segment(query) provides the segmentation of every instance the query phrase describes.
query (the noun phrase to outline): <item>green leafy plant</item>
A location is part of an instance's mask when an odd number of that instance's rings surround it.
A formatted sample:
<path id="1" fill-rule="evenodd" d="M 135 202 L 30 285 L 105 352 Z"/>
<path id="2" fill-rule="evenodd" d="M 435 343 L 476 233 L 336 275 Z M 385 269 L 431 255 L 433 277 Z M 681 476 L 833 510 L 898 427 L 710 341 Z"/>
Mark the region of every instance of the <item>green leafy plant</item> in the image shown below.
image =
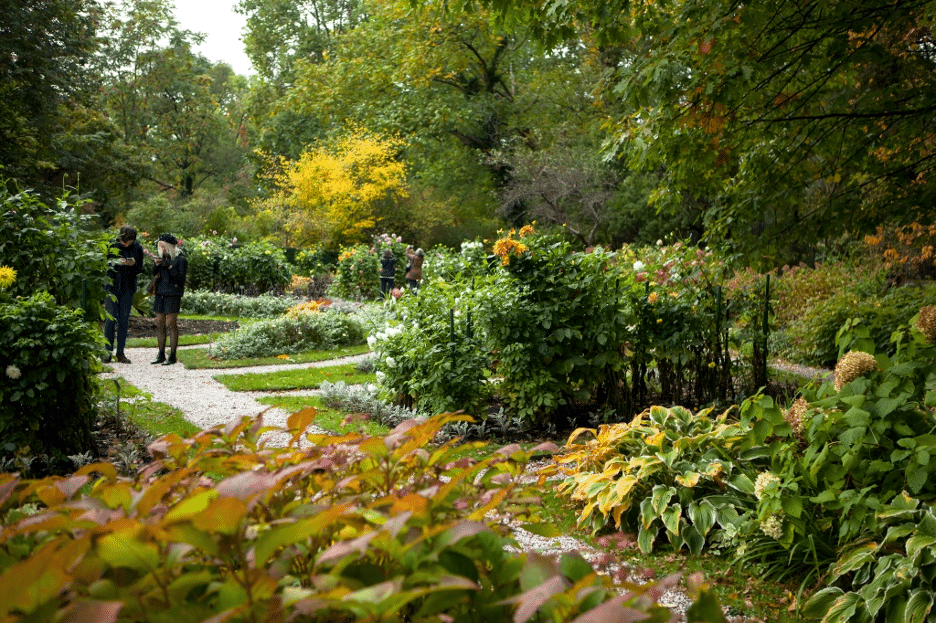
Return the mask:
<path id="1" fill-rule="evenodd" d="M 556 459 L 567 476 L 560 489 L 583 506 L 578 523 L 598 531 L 612 522 L 617 528 L 638 529 L 638 544 L 643 552 L 651 552 L 658 535 L 663 533 L 677 550 L 685 545 L 694 555 L 700 553 L 714 527 L 730 527 L 745 509 L 752 507 L 753 484 L 731 459 L 747 437 L 730 410 L 711 418 L 711 407 L 695 415 L 681 407 L 666 408 L 655 406 L 626 423 L 603 425 L 597 430 L 580 428 L 569 437 L 565 454 Z M 578 442 L 589 433 L 592 439 Z"/>
<path id="2" fill-rule="evenodd" d="M 44 291 L 51 294 L 56 304 L 74 308 L 81 307 L 91 311 L 88 318 L 98 318 L 102 310 L 108 267 L 106 253 L 111 235 L 92 227 L 93 216 L 81 213 L 81 203 L 71 205 L 67 193 L 53 206 L 48 206 L 34 194 L 27 191 L 12 194 L 4 183 L 0 188 L 0 253 L 3 264 L 17 271 L 17 279 L 5 292 L 9 297 L 28 296 Z"/>
<path id="3" fill-rule="evenodd" d="M 281 316 L 285 311 L 302 300 L 293 297 L 264 294 L 254 297 L 203 290 L 186 291 L 182 301 L 182 313 L 192 315 L 225 316 L 235 317 L 266 318 Z"/>
<path id="4" fill-rule="evenodd" d="M 301 314 L 294 318 L 282 317 L 257 321 L 243 325 L 239 330 L 221 337 L 215 344 L 212 352 L 215 357 L 232 360 L 245 358 L 267 357 L 313 350 L 323 350 L 342 345 L 362 344 L 365 340 L 365 328 L 354 316 L 331 311 Z"/>
<path id="5" fill-rule="evenodd" d="M 379 261 L 377 252 L 374 248 L 367 245 L 357 245 L 350 247 L 343 247 L 338 259 L 338 264 L 334 279 L 329 289 L 329 293 L 359 301 L 373 299 L 379 295 Z"/>
<path id="6" fill-rule="evenodd" d="M 206 238 L 193 237 L 185 241 L 185 253 L 189 263 L 187 285 L 193 289 L 259 294 L 270 291 L 281 292 L 289 284 L 292 272 L 282 249 L 265 242 L 252 242 L 240 245 L 237 241 L 215 236 Z"/>
<path id="7" fill-rule="evenodd" d="M 51 294 L 43 292 L 8 303 L 0 303 L 0 344 L 4 344 L 0 363 L 0 455 L 44 453 L 61 459 L 70 454 L 82 453 L 92 447 L 91 428 L 96 415 L 95 398 L 91 361 L 101 348 L 103 337 L 93 324 L 85 322 L 82 311 L 58 306 Z"/>
<path id="8" fill-rule="evenodd" d="M 654 605 L 649 586 L 628 585 L 626 597 L 615 592 L 608 577 L 598 576 L 579 555 L 564 554 L 556 561 L 534 554 L 516 554 L 505 549 L 511 540 L 484 519 L 489 510 L 533 494 L 518 483 L 527 454 L 511 446 L 481 461 L 473 461 L 454 443 L 430 449 L 426 446 L 451 416 L 404 423 L 385 438 L 306 436 L 312 444 L 304 451 L 296 447 L 315 412 L 307 409 L 288 418 L 291 449 L 268 449 L 261 442 L 266 430 L 259 421 L 248 420 L 186 439 L 171 434 L 150 446 L 158 459 L 131 479 L 119 478 L 110 464 L 90 464 L 66 478 L 26 482 L 11 474 L 0 475 L 0 618 L 66 619 L 138 621 L 142 619 L 259 621 L 273 619 L 416 621 L 445 619 L 491 621 L 569 621 L 576 618 L 621 620 L 638 616 L 667 619 L 667 611 Z M 537 522 L 534 505 L 524 519 Z"/>

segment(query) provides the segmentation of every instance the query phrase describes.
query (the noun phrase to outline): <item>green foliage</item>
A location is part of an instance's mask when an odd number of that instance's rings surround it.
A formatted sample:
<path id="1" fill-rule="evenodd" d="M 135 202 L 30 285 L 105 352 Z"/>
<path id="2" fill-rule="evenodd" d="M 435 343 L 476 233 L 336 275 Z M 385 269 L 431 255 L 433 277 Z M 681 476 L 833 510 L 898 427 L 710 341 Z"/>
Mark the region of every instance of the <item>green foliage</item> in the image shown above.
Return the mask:
<path id="1" fill-rule="evenodd" d="M 654 406 L 628 423 L 601 426 L 600 430 L 578 429 L 570 437 L 559 464 L 572 464 L 561 488 L 572 500 L 585 504 L 578 521 L 596 531 L 613 522 L 618 528 L 629 529 L 639 527 L 638 544 L 642 551 L 650 553 L 659 534 L 664 533 L 675 549 L 686 547 L 694 554 L 699 554 L 717 527 L 730 528 L 745 509 L 751 505 L 752 483 L 731 459 L 745 438 L 744 431 L 728 411 L 711 418 L 711 407 L 695 415 L 680 406 L 668 409 Z M 582 443 L 577 441 L 589 433 L 594 437 Z"/>
<path id="2" fill-rule="evenodd" d="M 271 291 L 281 292 L 289 284 L 292 273 L 282 250 L 269 243 L 255 242 L 239 245 L 236 238 L 230 241 L 220 236 L 204 237 L 186 240 L 185 249 L 186 257 L 189 263 L 187 285 L 192 289 L 215 290 L 234 292 L 248 289 L 256 294 Z"/>
<path id="3" fill-rule="evenodd" d="M 332 311 L 296 315 L 296 318 L 284 317 L 257 321 L 245 325 L 235 332 L 223 336 L 215 343 L 213 354 L 217 357 L 230 360 L 251 357 L 266 357 L 312 350 L 330 349 L 336 346 L 362 344 L 365 340 L 365 327 L 355 316 Z"/>
<path id="4" fill-rule="evenodd" d="M 338 264 L 334 280 L 329 290 L 338 296 L 359 301 L 367 300 L 376 298 L 379 293 L 379 257 L 375 248 L 367 245 L 357 245 L 350 247 L 343 247 L 338 259 Z M 405 260 L 405 256 L 398 259 L 398 264 Z"/>
<path id="5" fill-rule="evenodd" d="M 889 504 L 883 505 L 874 512 L 878 527 L 876 539 L 863 539 L 845 550 L 832 570 L 829 585 L 810 598 L 802 612 L 807 619 L 828 622 L 864 621 L 922 622 L 931 620 L 936 594 L 932 582 L 936 575 L 936 514 L 931 503 L 920 505 L 920 500 L 901 493 Z"/>
<path id="6" fill-rule="evenodd" d="M 106 251 L 111 238 L 108 233 L 90 231 L 91 216 L 80 214 L 80 205 L 69 205 L 67 193 L 51 208 L 31 192 L 10 193 L 6 188 L 0 187 L 0 209 L 2 216 L 0 231 L 0 256 L 3 264 L 17 270 L 17 279 L 11 287 L 5 291 L 11 297 L 28 296 L 41 291 L 50 293 L 57 304 L 77 307 L 83 304 L 89 309 L 100 308 L 107 279 Z"/>
<path id="7" fill-rule="evenodd" d="M 395 302 L 399 321 L 370 336 L 368 342 L 375 352 L 378 382 L 386 399 L 413 402 L 419 410 L 430 412 L 454 411 L 462 409 L 471 414 L 482 414 L 490 394 L 488 353 L 471 319 L 477 319 L 478 301 L 483 296 L 471 291 L 464 282 L 449 283 L 441 280 L 425 280 L 417 296 L 406 295 Z"/>
<path id="8" fill-rule="evenodd" d="M 887 353 L 893 349 L 890 339 L 893 332 L 906 317 L 907 311 L 936 303 L 936 285 L 927 285 L 920 287 L 903 287 L 890 289 L 883 296 L 871 297 L 849 290 L 839 291 L 815 303 L 799 317 L 790 322 L 786 331 L 785 355 L 805 363 L 828 366 L 835 362 L 840 352 L 834 337 L 847 322 L 856 319 L 868 331 L 876 352 Z"/>
<path id="9" fill-rule="evenodd" d="M 283 315 L 289 308 L 301 301 L 290 297 L 265 294 L 255 297 L 215 292 L 207 290 L 186 291 L 182 301 L 182 313 L 192 315 L 222 316 L 231 317 L 266 318 Z"/>
<path id="10" fill-rule="evenodd" d="M 45 453 L 60 459 L 70 454 L 80 454 L 92 448 L 91 429 L 96 415 L 95 394 L 90 361 L 101 348 L 102 337 L 98 329 L 83 319 L 81 311 L 58 306 L 51 294 L 43 292 L 8 303 L 0 303 L 0 344 L 4 344 L 0 359 L 0 438 L 0 455 Z"/>
<path id="11" fill-rule="evenodd" d="M 504 549 L 512 541 L 484 522 L 489 510 L 534 494 L 518 484 L 528 455 L 513 446 L 478 462 L 463 457 L 464 449 L 449 443 L 429 451 L 426 447 L 444 423 L 458 417 L 441 416 L 427 422 L 408 421 L 385 438 L 305 436 L 313 444 L 301 451 L 297 445 L 315 412 L 307 409 L 288 418 L 291 448 L 267 450 L 259 440 L 267 429 L 249 420 L 185 440 L 172 434 L 151 445 L 158 459 L 131 479 L 119 479 L 112 464 L 92 464 L 65 478 L 24 482 L 14 475 L 0 475 L 0 514 L 4 519 L 0 542 L 0 613 L 4 619 L 165 620 L 201 621 L 215 616 L 234 621 L 289 619 L 321 621 L 380 620 L 570 621 L 576 618 L 622 620 L 639 612 L 654 619 L 668 618 L 666 610 L 654 606 L 647 587 L 632 587 L 624 599 L 578 555 L 563 555 L 556 561 L 534 554 L 516 554 Z M 43 506 L 35 515 L 26 517 L 28 505 Z M 535 512 L 520 517 L 536 522 Z"/>

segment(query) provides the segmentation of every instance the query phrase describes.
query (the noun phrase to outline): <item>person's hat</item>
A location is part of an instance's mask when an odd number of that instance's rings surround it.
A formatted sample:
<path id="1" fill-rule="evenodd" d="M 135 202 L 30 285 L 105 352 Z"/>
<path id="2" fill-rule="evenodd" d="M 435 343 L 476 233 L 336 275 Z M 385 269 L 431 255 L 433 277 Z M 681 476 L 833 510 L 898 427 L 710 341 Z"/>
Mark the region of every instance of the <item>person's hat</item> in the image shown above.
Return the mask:
<path id="1" fill-rule="evenodd" d="M 158 241 L 164 242 L 168 243 L 172 245 L 177 245 L 178 242 L 176 237 L 169 233 L 163 233 L 158 237 Z"/>

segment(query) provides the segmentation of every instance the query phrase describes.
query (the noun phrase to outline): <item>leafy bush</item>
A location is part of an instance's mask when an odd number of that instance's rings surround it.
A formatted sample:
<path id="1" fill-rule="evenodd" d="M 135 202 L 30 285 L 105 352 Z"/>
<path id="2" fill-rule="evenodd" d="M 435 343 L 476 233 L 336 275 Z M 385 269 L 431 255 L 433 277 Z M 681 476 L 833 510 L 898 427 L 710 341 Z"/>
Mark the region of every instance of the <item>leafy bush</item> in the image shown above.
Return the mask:
<path id="1" fill-rule="evenodd" d="M 266 294 L 253 297 L 202 290 L 188 291 L 182 299 L 182 312 L 186 314 L 220 316 L 230 316 L 254 318 L 265 318 L 281 316 L 292 306 L 296 305 L 301 300 L 291 297 Z"/>
<path id="2" fill-rule="evenodd" d="M 923 287 L 903 287 L 892 289 L 880 297 L 868 298 L 846 291 L 837 293 L 817 303 L 787 326 L 784 354 L 794 360 L 810 364 L 828 366 L 835 362 L 840 352 L 835 339 L 840 328 L 852 319 L 857 319 L 869 331 L 874 343 L 876 352 L 887 353 L 892 347 L 890 340 L 893 329 L 906 319 L 907 310 L 915 310 L 926 305 L 936 304 L 936 284 Z"/>
<path id="3" fill-rule="evenodd" d="M 749 399 L 742 405 L 737 423 L 712 428 L 704 413 L 692 418 L 684 410 L 659 408 L 652 429 L 640 421 L 633 425 L 603 428 L 589 445 L 573 447 L 571 455 L 558 461 L 572 465 L 566 486 L 585 506 L 580 518 L 596 529 L 613 520 L 627 529 L 641 531 L 641 548 L 651 547 L 660 531 L 676 546 L 686 545 L 694 552 L 705 545 L 695 534 L 719 525 L 707 543 L 732 551 L 737 563 L 773 577 L 800 575 L 803 588 L 825 579 L 830 586 L 817 592 L 806 608 L 807 617 L 826 621 L 867 620 L 923 621 L 930 616 L 936 596 L 928 577 L 936 560 L 936 524 L 930 511 L 936 495 L 936 346 L 927 339 L 928 323 L 915 319 L 894 328 L 892 354 L 852 356 L 861 366 L 838 366 L 836 382 L 802 388 L 803 397 L 784 413 L 767 397 Z M 874 350 L 875 342 L 868 327 L 848 326 L 838 335 L 839 347 Z"/>
<path id="4" fill-rule="evenodd" d="M 442 281 L 431 281 L 421 288 L 419 295 L 402 297 L 395 305 L 399 321 L 368 337 L 368 343 L 375 351 L 378 384 L 383 390 L 384 398 L 408 403 L 414 400 L 417 409 L 429 412 L 453 411 L 463 409 L 472 414 L 482 413 L 491 392 L 487 383 L 489 360 L 487 350 L 473 332 L 471 311 L 476 308 L 477 295 Z"/>
<path id="5" fill-rule="evenodd" d="M 257 321 L 246 324 L 233 333 L 222 336 L 215 344 L 215 355 L 223 359 L 266 357 L 312 350 L 321 350 L 343 345 L 355 345 L 365 343 L 365 328 L 354 316 L 331 311 L 319 313 L 301 314 L 294 318 L 282 317 Z"/>
<path id="6" fill-rule="evenodd" d="M 332 383 L 324 380 L 320 386 L 320 395 L 325 405 L 332 408 L 346 411 L 350 413 L 362 414 L 388 427 L 394 427 L 407 420 L 414 418 L 423 418 L 429 415 L 405 407 L 391 404 L 379 399 L 377 387 L 371 384 L 367 385 L 348 385 L 343 381 Z"/>
<path id="7" fill-rule="evenodd" d="M 271 291 L 282 292 L 289 283 L 292 272 L 282 250 L 267 242 L 253 242 L 241 245 L 234 238 L 231 242 L 222 237 L 189 238 L 185 245 L 186 257 L 189 263 L 187 281 L 188 287 L 194 289 L 239 292 L 246 291 L 253 295 Z"/>
<path id="8" fill-rule="evenodd" d="M 352 247 L 343 247 L 338 258 L 338 265 L 334 280 L 330 286 L 329 293 L 359 301 L 376 298 L 379 293 L 379 258 L 375 249 L 366 245 L 357 245 Z"/>
<path id="9" fill-rule="evenodd" d="M 10 297 L 29 296 L 38 292 L 49 292 L 57 304 L 74 308 L 82 306 L 88 309 L 101 310 L 107 278 L 107 248 L 112 237 L 110 233 L 91 230 L 92 216 L 81 214 L 80 205 L 69 205 L 67 196 L 62 197 L 54 207 L 47 206 L 30 192 L 10 193 L 5 184 L 0 186 L 0 256 L 3 264 L 17 271 L 17 280 L 6 292 Z M 100 313 L 90 315 L 98 319 Z"/>
<path id="10" fill-rule="evenodd" d="M 540 621 L 666 619 L 669 613 L 653 603 L 653 586 L 633 587 L 623 597 L 578 554 L 563 554 L 558 560 L 508 551 L 511 540 L 485 518 L 499 504 L 527 503 L 514 508 L 522 519 L 537 522 L 534 492 L 518 483 L 527 455 L 511 446 L 477 463 L 464 455 L 467 449 L 448 443 L 429 452 L 425 447 L 452 416 L 402 424 L 385 438 L 306 436 L 311 445 L 300 451 L 297 444 L 315 412 L 307 409 L 289 417 L 290 449 L 267 449 L 259 440 L 266 429 L 249 420 L 184 440 L 172 434 L 150 446 L 158 458 L 131 480 L 118 478 L 113 465 L 90 464 L 67 478 L 25 482 L 14 475 L 0 475 L 0 514 L 4 528 L 0 542 L 0 616 L 4 619 L 152 620 L 469 621 Z"/>
<path id="11" fill-rule="evenodd" d="M 103 339 L 98 329 L 92 324 L 84 322 L 82 312 L 57 305 L 50 293 L 38 293 L 30 297 L 0 304 L 0 342 L 3 346 L 0 365 L 0 456 L 46 454 L 62 461 L 68 455 L 82 453 L 92 448 L 91 427 L 96 417 L 93 379 L 89 361 L 101 348 Z"/>

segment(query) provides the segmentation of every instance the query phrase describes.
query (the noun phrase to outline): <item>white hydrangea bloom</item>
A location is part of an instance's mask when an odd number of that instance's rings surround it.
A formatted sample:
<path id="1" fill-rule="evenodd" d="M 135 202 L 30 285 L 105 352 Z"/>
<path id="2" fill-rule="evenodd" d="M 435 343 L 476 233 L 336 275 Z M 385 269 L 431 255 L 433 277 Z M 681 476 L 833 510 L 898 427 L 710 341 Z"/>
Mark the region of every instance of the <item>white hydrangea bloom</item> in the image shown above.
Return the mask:
<path id="1" fill-rule="evenodd" d="M 373 349 L 375 346 L 377 342 L 377 337 L 374 335 L 370 335 L 372 336 L 368 336 L 367 341 L 369 348 Z"/>
<path id="2" fill-rule="evenodd" d="M 396 368 L 396 362 L 394 358 L 390 356 L 387 356 L 385 360 L 386 363 L 389 368 Z"/>
<path id="3" fill-rule="evenodd" d="M 385 380 L 386 376 L 384 372 L 380 371 L 376 371 L 376 377 L 378 384 L 383 384 Z"/>
<path id="4" fill-rule="evenodd" d="M 5 371 L 8 378 L 15 380 L 21 378 L 21 373 L 20 369 L 16 366 L 11 364 L 7 366 Z"/>
<path id="5" fill-rule="evenodd" d="M 778 476 L 769 471 L 765 471 L 758 476 L 755 482 L 754 494 L 758 500 L 762 499 L 765 492 L 773 483 L 779 484 L 781 480 Z"/>
<path id="6" fill-rule="evenodd" d="M 633 269 L 635 272 L 639 272 L 643 271 L 645 267 L 644 263 L 638 260 L 633 263 Z"/>
<path id="7" fill-rule="evenodd" d="M 760 530 L 766 535 L 776 540 L 780 540 L 783 534 L 783 523 L 780 517 L 773 515 L 760 523 Z"/>

